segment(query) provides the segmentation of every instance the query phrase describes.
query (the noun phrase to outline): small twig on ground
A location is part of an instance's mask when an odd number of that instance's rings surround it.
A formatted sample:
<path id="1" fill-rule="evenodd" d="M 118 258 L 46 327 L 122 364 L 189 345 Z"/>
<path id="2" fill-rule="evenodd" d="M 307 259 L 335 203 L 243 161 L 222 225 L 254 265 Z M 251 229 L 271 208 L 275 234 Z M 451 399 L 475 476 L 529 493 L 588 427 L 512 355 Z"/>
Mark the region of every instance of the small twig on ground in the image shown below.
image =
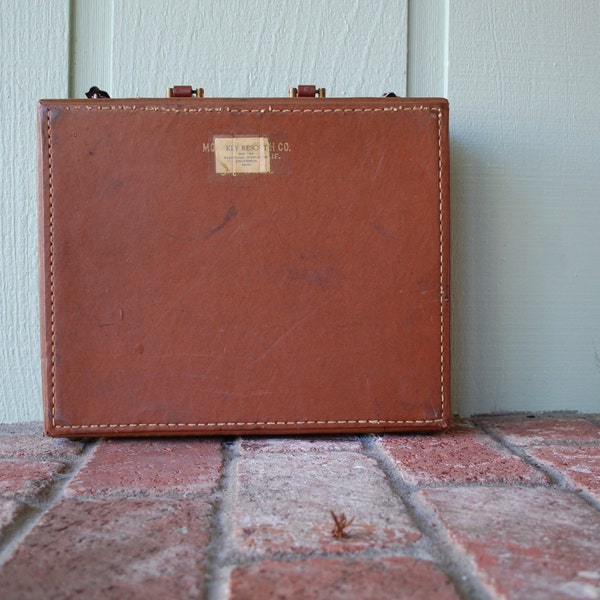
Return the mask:
<path id="1" fill-rule="evenodd" d="M 349 538 L 350 534 L 348 533 L 347 529 L 353 522 L 355 518 L 347 519 L 344 513 L 338 515 L 333 511 L 329 511 L 334 521 L 334 526 L 331 531 L 332 536 L 337 539 Z"/>

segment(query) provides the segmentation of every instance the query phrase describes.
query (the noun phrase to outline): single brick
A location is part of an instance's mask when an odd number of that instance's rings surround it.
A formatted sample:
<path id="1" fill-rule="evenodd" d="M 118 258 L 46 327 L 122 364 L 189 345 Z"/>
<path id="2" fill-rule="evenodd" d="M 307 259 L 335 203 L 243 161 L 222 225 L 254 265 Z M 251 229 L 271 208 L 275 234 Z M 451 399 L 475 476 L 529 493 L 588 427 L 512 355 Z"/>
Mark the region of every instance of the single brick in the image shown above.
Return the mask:
<path id="1" fill-rule="evenodd" d="M 0 587 L 3 597 L 24 599 L 84 597 L 88 599 L 133 598 L 197 598 L 202 596 L 203 550 L 208 541 L 210 506 L 205 502 L 164 499 L 140 499 L 87 500 L 65 499 L 46 513 L 0 570 Z"/>
<path id="2" fill-rule="evenodd" d="M 543 444 L 554 444 L 600 442 L 600 427 L 591 421 L 571 415 L 552 414 L 526 415 L 522 414 L 483 418 L 479 420 L 505 438 L 510 443 L 521 446 L 527 446 Z"/>
<path id="3" fill-rule="evenodd" d="M 585 490 L 600 500 L 600 445 L 586 445 L 581 447 L 565 446 L 542 446 L 530 448 L 528 452 L 534 457 L 562 474 L 574 486 Z"/>
<path id="4" fill-rule="evenodd" d="M 45 437 L 41 423 L 25 423 L 23 424 L 0 424 L 0 457 L 13 458 L 52 458 L 77 456 L 82 453 L 86 446 L 82 442 Z"/>
<path id="5" fill-rule="evenodd" d="M 0 460 L 0 497 L 8 499 L 20 499 L 26 501 L 31 501 L 45 491 L 59 475 L 64 468 L 64 464 L 53 462 L 39 462 L 20 460 Z"/>
<path id="6" fill-rule="evenodd" d="M 217 440 L 179 439 L 116 439 L 101 442 L 90 459 L 70 484 L 65 495 L 84 494 L 94 495 L 113 494 L 161 495 L 168 494 L 210 494 L 215 488 L 220 476 L 222 461 L 221 443 Z"/>
<path id="7" fill-rule="evenodd" d="M 338 451 L 326 453 L 311 453 L 245 452 L 239 460 L 237 494 L 234 511 L 234 535 L 238 546 L 247 553 L 301 552 L 318 550 L 329 552 L 351 552 L 366 548 L 408 544 L 422 537 L 412 522 L 402 502 L 393 494 L 383 473 L 373 460 L 359 453 Z M 331 533 L 335 524 L 330 511 L 355 521 L 343 531 L 349 536 L 337 538 Z"/>
<path id="8" fill-rule="evenodd" d="M 429 562 L 407 558 L 384 558 L 374 559 L 345 557 L 341 558 L 312 558 L 287 562 L 268 561 L 234 569 L 231 576 L 231 600 L 250 600 L 274 598 L 309 598 L 315 600 L 346 600 L 350 598 L 375 598 L 379 600 L 450 600 L 459 598 L 449 578 Z"/>
<path id="9" fill-rule="evenodd" d="M 600 563 L 600 520 L 597 511 L 575 495 L 565 491 L 547 488 L 510 488 L 476 486 L 467 488 L 426 489 L 420 492 L 435 509 L 441 521 L 448 531 L 451 539 L 469 555 L 483 581 L 499 597 L 531 600 L 598 597 L 586 595 L 598 582 L 590 585 L 589 576 L 598 572 Z"/>
<path id="10" fill-rule="evenodd" d="M 286 452 L 290 453 L 303 452 L 321 452 L 344 451 L 360 451 L 362 447 L 360 440 L 354 436 L 324 436 L 316 438 L 310 436 L 298 438 L 284 436 L 286 437 L 264 437 L 246 438 L 242 440 L 242 446 L 244 450 L 255 452 Z"/>
<path id="11" fill-rule="evenodd" d="M 427 435 L 388 435 L 381 438 L 381 443 L 401 471 L 404 478 L 410 483 L 417 485 L 429 485 L 439 483 L 468 483 L 508 482 L 525 483 L 549 483 L 548 477 L 508 451 L 471 424 L 465 423 L 446 432 Z"/>

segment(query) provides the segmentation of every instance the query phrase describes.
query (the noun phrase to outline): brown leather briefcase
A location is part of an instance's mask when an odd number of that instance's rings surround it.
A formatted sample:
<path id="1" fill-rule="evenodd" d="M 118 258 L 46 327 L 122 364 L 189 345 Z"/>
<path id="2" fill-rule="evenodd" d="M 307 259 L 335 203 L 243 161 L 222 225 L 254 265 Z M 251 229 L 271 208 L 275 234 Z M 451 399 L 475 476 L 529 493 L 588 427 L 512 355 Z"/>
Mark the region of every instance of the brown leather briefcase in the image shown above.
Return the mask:
<path id="1" fill-rule="evenodd" d="M 46 432 L 55 436 L 88 436 L 353 433 L 442 429 L 450 423 L 448 101 L 440 99 L 294 97 L 279 99 L 170 98 L 160 99 L 43 100 L 40 104 L 40 240 L 43 383 Z"/>

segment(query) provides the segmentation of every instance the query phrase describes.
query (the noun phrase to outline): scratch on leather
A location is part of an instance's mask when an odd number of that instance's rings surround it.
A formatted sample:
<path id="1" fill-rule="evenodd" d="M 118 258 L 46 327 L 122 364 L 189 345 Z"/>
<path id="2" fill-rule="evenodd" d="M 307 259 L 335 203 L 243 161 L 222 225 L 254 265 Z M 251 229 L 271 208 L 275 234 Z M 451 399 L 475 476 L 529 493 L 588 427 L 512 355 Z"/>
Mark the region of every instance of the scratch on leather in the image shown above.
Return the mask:
<path id="1" fill-rule="evenodd" d="M 220 223 L 209 232 L 206 236 L 207 239 L 211 237 L 217 233 L 225 227 L 237 214 L 237 210 L 235 206 L 231 206 L 221 223 Z"/>
<path id="2" fill-rule="evenodd" d="M 297 329 L 306 321 L 326 305 L 330 303 L 335 298 L 331 296 L 312 309 L 307 313 L 299 318 L 285 329 L 286 330 L 281 334 L 258 355 L 252 362 L 255 363 L 263 358 L 281 344 L 284 339 Z"/>

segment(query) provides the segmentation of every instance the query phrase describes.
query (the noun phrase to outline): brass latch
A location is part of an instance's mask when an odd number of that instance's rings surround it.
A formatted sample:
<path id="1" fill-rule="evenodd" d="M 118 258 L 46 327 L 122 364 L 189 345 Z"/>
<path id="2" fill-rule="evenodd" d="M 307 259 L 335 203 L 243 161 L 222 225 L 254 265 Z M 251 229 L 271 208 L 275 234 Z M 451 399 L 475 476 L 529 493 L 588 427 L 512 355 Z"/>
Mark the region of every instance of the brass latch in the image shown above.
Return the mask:
<path id="1" fill-rule="evenodd" d="M 293 98 L 298 97 L 317 97 L 324 98 L 326 95 L 326 88 L 318 88 L 313 85 L 299 85 L 297 88 L 293 87 L 289 89 L 289 96 Z"/>
<path id="2" fill-rule="evenodd" d="M 204 98 L 204 89 L 200 88 L 194 89 L 190 86 L 179 85 L 167 88 L 167 98 L 178 98 L 189 97 Z"/>

